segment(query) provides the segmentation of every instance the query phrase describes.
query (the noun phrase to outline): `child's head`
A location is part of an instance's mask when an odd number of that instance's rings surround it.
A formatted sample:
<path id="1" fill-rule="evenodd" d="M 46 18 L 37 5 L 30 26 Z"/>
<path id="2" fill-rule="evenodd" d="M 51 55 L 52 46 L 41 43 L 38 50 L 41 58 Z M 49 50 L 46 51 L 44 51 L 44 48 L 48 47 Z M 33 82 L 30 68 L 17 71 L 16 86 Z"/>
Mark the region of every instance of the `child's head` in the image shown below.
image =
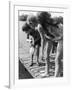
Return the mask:
<path id="1" fill-rule="evenodd" d="M 38 22 L 36 16 L 32 15 L 29 15 L 27 19 L 27 23 L 32 29 L 36 29 L 34 28 L 36 27 Z"/>

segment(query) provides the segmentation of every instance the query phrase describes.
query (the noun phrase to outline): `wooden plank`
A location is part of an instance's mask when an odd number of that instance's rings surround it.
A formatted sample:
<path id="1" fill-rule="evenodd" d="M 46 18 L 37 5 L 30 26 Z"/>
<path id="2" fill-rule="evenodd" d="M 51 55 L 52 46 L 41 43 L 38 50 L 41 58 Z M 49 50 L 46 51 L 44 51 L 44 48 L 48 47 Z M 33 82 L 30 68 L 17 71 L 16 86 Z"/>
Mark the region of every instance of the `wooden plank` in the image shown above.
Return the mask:
<path id="1" fill-rule="evenodd" d="M 27 69 L 31 75 L 35 78 L 42 78 L 42 76 L 41 75 L 45 73 L 45 66 L 39 66 L 35 65 L 31 67 L 30 68 L 31 61 L 29 56 L 28 59 L 24 59 L 24 58 L 21 60 L 23 64 Z M 54 76 L 55 63 L 54 60 L 50 59 L 50 71 L 49 69 L 50 73 L 49 73 L 51 77 Z M 34 60 L 36 63 L 35 59 Z"/>

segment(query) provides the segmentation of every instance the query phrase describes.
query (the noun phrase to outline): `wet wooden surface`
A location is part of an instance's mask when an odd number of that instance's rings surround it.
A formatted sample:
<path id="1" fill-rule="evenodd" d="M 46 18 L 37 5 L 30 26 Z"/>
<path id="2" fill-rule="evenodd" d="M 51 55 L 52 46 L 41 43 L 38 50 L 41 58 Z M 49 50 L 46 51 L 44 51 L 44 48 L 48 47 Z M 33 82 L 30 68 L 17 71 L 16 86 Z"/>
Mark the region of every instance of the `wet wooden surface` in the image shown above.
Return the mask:
<path id="1" fill-rule="evenodd" d="M 54 57 L 51 56 L 50 62 L 50 66 L 49 69 L 50 67 L 49 72 L 49 76 L 46 76 L 46 62 L 44 61 L 43 63 L 41 60 L 40 65 L 38 65 L 36 64 L 36 60 L 34 58 L 34 64 L 35 65 L 31 66 L 30 67 L 31 61 L 30 57 L 23 58 L 19 58 L 21 62 L 28 71 L 33 77 L 34 78 L 38 78 L 49 77 L 53 77 L 54 75 L 54 70 L 55 72 L 54 68 L 55 69 Z"/>

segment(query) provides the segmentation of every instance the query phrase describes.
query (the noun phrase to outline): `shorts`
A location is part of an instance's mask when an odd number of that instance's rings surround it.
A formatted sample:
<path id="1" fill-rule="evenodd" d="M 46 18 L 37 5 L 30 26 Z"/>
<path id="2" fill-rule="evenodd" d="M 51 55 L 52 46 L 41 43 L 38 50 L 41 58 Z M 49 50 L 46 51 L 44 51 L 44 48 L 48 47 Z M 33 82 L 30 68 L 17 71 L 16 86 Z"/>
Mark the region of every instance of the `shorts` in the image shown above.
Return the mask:
<path id="1" fill-rule="evenodd" d="M 37 40 L 34 44 L 34 48 L 36 45 L 41 46 L 41 39 Z"/>

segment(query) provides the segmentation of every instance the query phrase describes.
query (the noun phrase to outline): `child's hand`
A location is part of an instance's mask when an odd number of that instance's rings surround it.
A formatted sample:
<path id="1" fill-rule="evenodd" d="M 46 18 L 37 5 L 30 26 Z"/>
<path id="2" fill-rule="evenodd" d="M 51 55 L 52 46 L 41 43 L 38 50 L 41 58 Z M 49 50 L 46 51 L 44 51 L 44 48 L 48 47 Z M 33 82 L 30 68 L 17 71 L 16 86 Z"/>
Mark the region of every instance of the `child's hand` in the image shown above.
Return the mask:
<path id="1" fill-rule="evenodd" d="M 32 40 L 29 39 L 26 40 L 29 44 Z"/>

